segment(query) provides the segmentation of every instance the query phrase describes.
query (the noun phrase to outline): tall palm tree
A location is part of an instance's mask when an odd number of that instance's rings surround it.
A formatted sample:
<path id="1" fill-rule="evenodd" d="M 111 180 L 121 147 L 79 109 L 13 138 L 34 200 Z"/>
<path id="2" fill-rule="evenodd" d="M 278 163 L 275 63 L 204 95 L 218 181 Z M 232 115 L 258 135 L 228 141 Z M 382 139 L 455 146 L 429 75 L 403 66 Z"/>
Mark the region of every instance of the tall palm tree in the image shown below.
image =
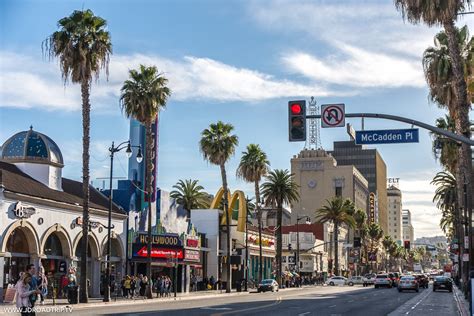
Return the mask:
<path id="1" fill-rule="evenodd" d="M 259 241 L 262 240 L 262 217 L 260 203 L 260 192 L 259 183 L 263 176 L 265 176 L 268 172 L 270 167 L 270 163 L 265 152 L 264 153 L 258 144 L 249 144 L 247 147 L 247 151 L 242 153 L 241 160 L 237 169 L 237 177 L 241 178 L 248 182 L 253 182 L 255 191 L 256 203 L 256 209 L 258 224 Z M 258 281 L 260 282 L 263 277 L 263 256 L 262 243 L 259 242 L 259 272 Z"/>
<path id="2" fill-rule="evenodd" d="M 90 86 L 93 78 L 99 79 L 100 70 L 105 70 L 107 77 L 110 56 L 112 49 L 110 33 L 106 30 L 107 24 L 106 20 L 94 14 L 91 10 L 75 11 L 69 16 L 58 20 L 58 30 L 51 35 L 44 41 L 42 46 L 51 59 L 58 58 L 62 77 L 65 84 L 70 80 L 81 85 L 83 138 L 83 151 L 82 155 L 83 165 L 83 210 L 82 243 L 80 284 L 85 285 L 87 281 L 87 263 L 89 208 L 89 167 L 90 127 Z M 80 303 L 87 303 L 88 299 L 87 287 L 83 285 L 80 294 Z"/>
<path id="3" fill-rule="evenodd" d="M 346 224 L 349 227 L 355 227 L 356 223 L 352 215 L 350 215 L 351 211 L 353 207 L 351 201 L 347 199 L 345 201 L 342 197 L 336 196 L 331 199 L 326 201 L 327 204 L 325 205 L 316 212 L 315 219 L 318 222 L 322 223 L 326 223 L 330 222 L 334 224 L 334 244 L 335 254 L 334 258 L 335 266 L 334 265 L 336 275 L 339 275 L 339 265 L 338 242 L 339 228 Z"/>
<path id="4" fill-rule="evenodd" d="M 469 113 L 471 107 L 471 103 L 468 96 L 468 86 L 465 77 L 466 75 L 462 57 L 462 53 L 459 41 L 459 31 L 455 26 L 455 22 L 458 14 L 464 11 L 470 4 L 470 0 L 449 0 L 443 1 L 421 0 L 395 0 L 395 7 L 402 12 L 404 18 L 406 17 L 409 22 L 414 23 L 418 23 L 423 22 L 430 26 L 438 25 L 443 27 L 446 34 L 448 51 L 451 63 L 453 84 L 455 98 L 451 105 L 446 104 L 449 108 L 450 116 L 455 120 L 456 133 L 464 136 L 469 139 L 471 134 L 470 130 Z M 466 143 L 462 143 L 458 150 L 459 154 L 459 163 L 455 175 L 458 180 L 458 200 L 463 204 L 462 193 L 464 176 L 472 174 L 472 166 L 470 150 L 470 146 Z M 473 189 L 471 181 L 466 178 L 467 190 L 467 205 L 464 205 L 465 210 L 470 206 L 471 196 Z M 468 71 L 469 75 L 472 75 L 474 66 L 470 61 Z M 467 279 L 467 270 L 464 276 Z"/>
<path id="5" fill-rule="evenodd" d="M 383 238 L 382 243 L 383 246 L 385 251 L 386 257 L 385 263 L 386 263 L 385 267 L 387 272 L 389 271 L 389 267 L 388 263 L 389 261 L 388 257 L 390 253 L 391 247 L 393 246 L 393 242 L 394 242 L 391 236 L 387 235 L 386 234 Z"/>
<path id="6" fill-rule="evenodd" d="M 278 283 L 281 284 L 282 270 L 282 222 L 283 206 L 284 204 L 291 205 L 299 200 L 298 185 L 293 181 L 294 174 L 292 174 L 287 170 L 275 169 L 266 176 L 266 180 L 262 185 L 262 194 L 267 206 L 277 206 L 277 225 L 276 229 L 277 239 L 277 251 L 276 256 L 277 270 L 277 274 L 276 278 Z"/>
<path id="7" fill-rule="evenodd" d="M 154 192 L 153 183 L 153 178 L 156 177 L 156 166 L 153 166 L 152 160 L 157 151 L 154 147 L 154 143 L 152 129 L 152 125 L 155 121 L 158 122 L 158 117 L 160 110 L 164 109 L 171 92 L 167 85 L 168 80 L 159 72 L 155 66 L 148 66 L 140 65 L 138 70 L 133 69 L 129 71 L 129 78 L 124 83 L 121 89 L 120 106 L 122 110 L 128 118 L 134 118 L 146 127 L 146 190 L 148 198 L 148 235 L 147 256 L 147 275 L 151 278 L 151 259 L 152 221 L 151 223 L 152 214 L 151 203 Z M 152 294 L 151 287 L 151 281 L 147 289 L 147 296 L 151 298 Z M 155 171 L 153 176 L 152 171 Z"/>
<path id="8" fill-rule="evenodd" d="M 175 199 L 178 204 L 182 205 L 187 212 L 188 219 L 190 217 L 192 209 L 205 208 L 209 206 L 207 202 L 207 198 L 208 194 L 204 191 L 203 193 L 204 187 L 198 184 L 198 180 L 187 179 L 186 181 L 180 180 L 172 187 L 176 190 L 170 191 L 170 197 Z"/>
<path id="9" fill-rule="evenodd" d="M 230 124 L 226 124 L 220 121 L 214 124 L 210 124 L 209 128 L 204 130 L 201 135 L 200 146 L 200 150 L 203 155 L 204 159 L 215 165 L 218 165 L 220 168 L 223 187 L 223 195 L 224 211 L 226 222 L 226 237 L 227 249 L 226 272 L 227 276 L 226 289 L 227 294 L 231 291 L 231 267 L 230 263 L 231 251 L 231 238 L 230 225 L 231 217 L 229 216 L 228 203 L 228 188 L 226 171 L 225 166 L 226 162 L 234 155 L 236 146 L 238 145 L 238 137 L 232 134 L 234 127 Z"/>
<path id="10" fill-rule="evenodd" d="M 435 202 L 438 209 L 441 210 L 442 216 L 440 223 L 440 226 L 444 232 L 455 232 L 460 235 L 460 227 L 462 220 L 462 214 L 455 212 L 458 208 L 457 181 L 453 174 L 452 174 L 447 171 L 438 172 L 431 182 L 433 184 L 437 187 L 432 201 Z"/>
<path id="11" fill-rule="evenodd" d="M 435 158 L 439 160 L 442 166 L 451 173 L 455 173 L 457 169 L 458 163 L 458 146 L 456 142 L 440 135 L 434 133 L 430 133 L 433 139 L 433 151 Z M 455 132 L 455 127 L 454 122 L 448 114 L 443 118 L 438 118 L 436 121 L 436 127 L 454 132 Z"/>

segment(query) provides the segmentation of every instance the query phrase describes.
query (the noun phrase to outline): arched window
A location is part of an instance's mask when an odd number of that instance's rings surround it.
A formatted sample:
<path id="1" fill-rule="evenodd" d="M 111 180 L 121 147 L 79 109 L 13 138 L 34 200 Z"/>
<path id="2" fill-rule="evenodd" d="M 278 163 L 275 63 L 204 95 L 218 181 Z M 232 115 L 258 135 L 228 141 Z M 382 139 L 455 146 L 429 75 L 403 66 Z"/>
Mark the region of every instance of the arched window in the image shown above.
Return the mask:
<path id="1" fill-rule="evenodd" d="M 82 248 L 83 242 L 83 238 L 82 236 L 78 243 L 75 252 L 75 256 L 77 257 L 81 257 L 82 255 Z M 87 256 L 90 257 L 91 257 L 91 243 L 89 240 L 88 245 Z"/>
<path id="2" fill-rule="evenodd" d="M 30 253 L 27 239 L 25 234 L 21 229 L 17 228 L 11 233 L 7 241 L 7 246 L 6 248 L 7 252 L 16 253 L 23 253 L 27 254 Z"/>
<path id="3" fill-rule="evenodd" d="M 50 234 L 46 241 L 44 250 L 44 254 L 48 255 L 63 256 L 61 241 L 60 240 L 56 233 L 51 233 L 53 234 Z"/>

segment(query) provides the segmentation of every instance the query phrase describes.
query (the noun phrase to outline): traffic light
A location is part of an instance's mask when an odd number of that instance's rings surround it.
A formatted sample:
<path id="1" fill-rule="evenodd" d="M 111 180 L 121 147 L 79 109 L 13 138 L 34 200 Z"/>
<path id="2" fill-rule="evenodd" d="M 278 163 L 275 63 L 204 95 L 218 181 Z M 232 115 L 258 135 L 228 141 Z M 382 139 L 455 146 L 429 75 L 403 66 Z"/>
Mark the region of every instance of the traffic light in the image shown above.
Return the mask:
<path id="1" fill-rule="evenodd" d="M 288 101 L 289 121 L 289 142 L 306 141 L 306 101 L 302 100 L 297 101 Z"/>
<path id="2" fill-rule="evenodd" d="M 410 250 L 410 241 L 406 240 L 405 242 L 404 240 L 404 248 L 408 250 Z"/>
<path id="3" fill-rule="evenodd" d="M 361 238 L 359 237 L 354 237 L 354 248 L 360 248 L 361 246 Z"/>
<path id="4" fill-rule="evenodd" d="M 292 246 L 289 242 L 288 247 L 288 251 L 291 251 L 292 250 Z"/>

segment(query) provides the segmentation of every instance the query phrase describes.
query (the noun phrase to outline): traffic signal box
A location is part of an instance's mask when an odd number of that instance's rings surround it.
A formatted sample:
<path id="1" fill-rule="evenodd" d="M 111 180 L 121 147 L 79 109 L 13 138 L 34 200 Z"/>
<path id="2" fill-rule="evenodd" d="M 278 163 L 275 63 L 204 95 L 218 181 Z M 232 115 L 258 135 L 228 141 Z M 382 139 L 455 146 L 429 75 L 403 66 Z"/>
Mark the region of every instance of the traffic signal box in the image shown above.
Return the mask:
<path id="1" fill-rule="evenodd" d="M 291 142 L 306 141 L 306 100 L 300 100 L 298 101 L 288 101 L 289 119 L 289 141 Z"/>
<path id="2" fill-rule="evenodd" d="M 404 240 L 404 248 L 408 250 L 410 250 L 410 241 L 406 240 L 405 242 Z"/>

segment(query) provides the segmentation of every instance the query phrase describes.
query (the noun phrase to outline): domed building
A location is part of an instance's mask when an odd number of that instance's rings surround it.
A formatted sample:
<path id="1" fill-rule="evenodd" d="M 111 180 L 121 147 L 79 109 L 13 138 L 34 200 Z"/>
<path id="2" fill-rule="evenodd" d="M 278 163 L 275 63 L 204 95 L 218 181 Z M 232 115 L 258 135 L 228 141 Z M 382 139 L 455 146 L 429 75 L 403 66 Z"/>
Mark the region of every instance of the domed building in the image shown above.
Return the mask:
<path id="1" fill-rule="evenodd" d="M 8 285 L 16 282 L 20 274 L 28 264 L 34 264 L 38 270 L 42 266 L 56 289 L 57 293 L 61 293 L 62 281 L 70 267 L 77 267 L 78 278 L 81 272 L 79 263 L 82 250 L 82 183 L 62 177 L 62 170 L 65 166 L 60 148 L 50 137 L 34 130 L 31 126 L 29 130 L 19 132 L 7 139 L 0 148 L 0 285 L 0 303 L 3 297 L 3 291 Z M 90 199 L 89 212 L 91 220 L 88 249 L 88 266 L 87 273 L 91 286 L 89 293 L 93 296 L 100 296 L 100 285 L 107 251 L 106 248 L 109 199 L 90 185 Z M 126 234 L 125 226 L 127 215 L 115 202 L 112 208 L 112 246 L 111 253 L 112 269 L 115 278 L 120 278 L 124 271 Z"/>

